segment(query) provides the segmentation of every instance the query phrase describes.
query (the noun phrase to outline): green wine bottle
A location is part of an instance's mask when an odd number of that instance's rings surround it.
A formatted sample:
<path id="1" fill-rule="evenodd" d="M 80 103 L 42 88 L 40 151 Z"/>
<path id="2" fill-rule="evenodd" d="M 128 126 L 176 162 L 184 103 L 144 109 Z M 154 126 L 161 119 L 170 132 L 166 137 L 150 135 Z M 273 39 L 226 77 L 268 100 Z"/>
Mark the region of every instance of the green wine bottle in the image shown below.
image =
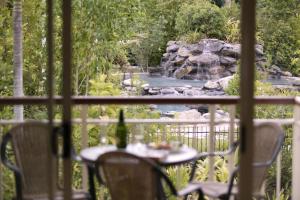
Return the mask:
<path id="1" fill-rule="evenodd" d="M 116 142 L 117 148 L 122 149 L 126 148 L 127 144 L 127 128 L 124 121 L 124 115 L 123 110 L 120 110 L 119 116 L 119 120 L 116 128 Z"/>

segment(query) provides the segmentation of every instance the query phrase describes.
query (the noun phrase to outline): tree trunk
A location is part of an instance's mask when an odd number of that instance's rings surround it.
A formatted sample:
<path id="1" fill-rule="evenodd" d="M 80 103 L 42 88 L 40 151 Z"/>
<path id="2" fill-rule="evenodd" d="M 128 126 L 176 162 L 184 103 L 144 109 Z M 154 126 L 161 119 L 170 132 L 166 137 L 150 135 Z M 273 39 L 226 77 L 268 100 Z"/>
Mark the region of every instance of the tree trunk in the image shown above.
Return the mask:
<path id="1" fill-rule="evenodd" d="M 226 7 L 230 7 L 231 5 L 231 0 L 225 0 L 225 5 Z"/>
<path id="2" fill-rule="evenodd" d="M 15 97 L 19 97 L 23 96 L 23 71 L 22 73 L 23 67 L 23 53 L 22 42 L 23 38 L 22 33 L 22 1 L 20 0 L 15 0 L 14 2 L 13 17 L 13 38 L 14 36 L 13 52 L 14 76 L 14 95 Z M 24 111 L 23 105 L 17 105 L 14 107 L 14 111 L 15 119 L 21 121 L 23 120 L 23 109 Z"/>

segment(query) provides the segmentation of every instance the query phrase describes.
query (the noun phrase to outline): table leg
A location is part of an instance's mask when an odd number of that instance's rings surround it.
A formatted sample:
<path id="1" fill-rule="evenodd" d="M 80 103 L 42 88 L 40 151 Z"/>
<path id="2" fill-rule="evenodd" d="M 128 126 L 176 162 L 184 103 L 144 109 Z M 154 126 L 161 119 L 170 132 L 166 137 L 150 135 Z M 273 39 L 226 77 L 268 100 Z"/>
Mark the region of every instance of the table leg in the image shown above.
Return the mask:
<path id="1" fill-rule="evenodd" d="M 91 196 L 91 200 L 96 200 L 95 184 L 94 179 L 94 173 L 95 175 L 94 167 L 89 165 L 88 166 L 88 171 L 89 187 L 89 192 Z"/>

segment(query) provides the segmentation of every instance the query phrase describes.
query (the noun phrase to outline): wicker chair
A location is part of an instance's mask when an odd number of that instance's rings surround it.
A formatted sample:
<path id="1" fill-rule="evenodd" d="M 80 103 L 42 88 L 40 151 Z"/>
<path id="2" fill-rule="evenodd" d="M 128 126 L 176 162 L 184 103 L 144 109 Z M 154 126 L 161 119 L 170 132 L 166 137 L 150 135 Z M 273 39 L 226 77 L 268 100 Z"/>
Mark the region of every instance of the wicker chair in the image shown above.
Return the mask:
<path id="1" fill-rule="evenodd" d="M 170 180 L 160 168 L 152 160 L 139 157 L 123 151 L 115 151 L 113 152 L 109 152 L 99 156 L 96 163 L 96 174 L 100 183 L 108 187 L 112 200 L 160 200 L 167 199 L 162 186 L 165 182 L 173 196 L 184 196 L 193 192 L 197 192 L 201 196 L 201 191 L 197 185 L 189 185 L 178 192 Z"/>
<path id="2" fill-rule="evenodd" d="M 284 140 L 284 133 L 281 127 L 274 123 L 262 123 L 255 126 L 254 158 L 253 169 L 254 167 L 253 184 L 253 196 L 257 198 L 264 198 L 264 182 L 267 170 L 271 165 L 274 161 L 279 153 Z M 204 195 L 214 198 L 218 198 L 224 200 L 228 200 L 232 196 L 237 198 L 238 190 L 237 186 L 234 185 L 234 181 L 238 173 L 239 168 L 237 167 L 232 174 L 229 183 L 207 182 L 193 182 L 197 165 L 197 160 L 193 165 L 191 172 L 190 183 L 198 186 L 201 188 Z M 205 153 L 198 156 L 198 160 L 208 156 L 224 156 L 234 152 L 239 143 L 234 143 L 228 152 Z"/>
<path id="3" fill-rule="evenodd" d="M 16 190 L 16 199 L 20 200 L 27 199 L 33 200 L 38 199 L 48 199 L 47 193 L 48 191 L 48 174 L 51 173 L 53 180 L 57 183 L 58 168 L 56 155 L 55 157 L 53 153 L 53 160 L 56 164 L 52 172 L 47 171 L 47 163 L 48 155 L 47 153 L 52 143 L 50 142 L 52 137 L 49 137 L 49 131 L 47 123 L 37 122 L 29 122 L 18 125 L 11 129 L 8 133 L 4 135 L 1 145 L 1 159 L 4 165 L 11 170 L 12 170 L 15 176 Z M 11 142 L 16 164 L 15 166 L 7 157 L 7 146 L 8 142 Z M 82 191 L 73 191 L 73 199 L 88 199 L 89 195 Z M 56 184 L 57 186 L 54 191 L 55 199 L 63 199 L 63 190 Z"/>

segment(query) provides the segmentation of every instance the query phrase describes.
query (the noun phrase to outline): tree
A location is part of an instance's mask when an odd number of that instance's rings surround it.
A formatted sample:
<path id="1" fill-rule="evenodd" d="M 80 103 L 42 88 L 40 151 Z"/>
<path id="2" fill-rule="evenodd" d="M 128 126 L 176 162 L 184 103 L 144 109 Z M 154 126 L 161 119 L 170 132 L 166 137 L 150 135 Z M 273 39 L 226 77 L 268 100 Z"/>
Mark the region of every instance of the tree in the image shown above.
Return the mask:
<path id="1" fill-rule="evenodd" d="M 22 34 L 22 4 L 21 0 L 15 0 L 14 2 L 13 15 L 13 23 L 14 45 L 13 49 L 14 49 L 13 57 L 14 69 L 14 95 L 15 97 L 19 97 L 23 96 L 23 59 Z M 15 119 L 18 120 L 22 121 L 23 119 L 23 109 L 24 111 L 23 105 L 16 105 L 14 108 Z"/>

